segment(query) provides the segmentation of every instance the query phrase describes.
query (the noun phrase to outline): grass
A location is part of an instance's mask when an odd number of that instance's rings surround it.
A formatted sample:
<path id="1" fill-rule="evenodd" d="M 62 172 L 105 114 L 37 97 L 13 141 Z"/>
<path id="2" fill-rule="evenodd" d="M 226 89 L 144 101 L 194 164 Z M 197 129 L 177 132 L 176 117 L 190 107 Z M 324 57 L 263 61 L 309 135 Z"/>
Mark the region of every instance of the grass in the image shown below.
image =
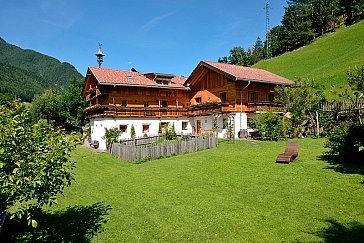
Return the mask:
<path id="1" fill-rule="evenodd" d="M 293 80 L 300 78 L 306 78 L 313 79 L 331 89 L 336 90 L 341 86 L 346 86 L 347 72 L 350 68 L 358 67 L 364 65 L 364 20 L 354 25 L 347 27 L 340 28 L 336 32 L 327 34 L 315 40 L 312 44 L 291 52 L 282 55 L 267 61 L 263 61 L 256 64 L 255 67 L 264 69 Z"/>
<path id="2" fill-rule="evenodd" d="M 59 197 L 59 203 L 43 212 L 43 221 L 33 235 L 33 239 L 42 236 L 49 240 L 77 242 L 151 242 L 155 241 L 174 242 L 238 242 L 327 241 L 338 239 L 360 241 L 364 236 L 364 221 L 363 200 L 364 190 L 362 170 L 355 166 L 345 170 L 345 165 L 336 165 L 318 158 L 323 152 L 323 139 L 304 139 L 300 141 L 298 161 L 288 165 L 274 163 L 277 155 L 284 151 L 285 142 L 265 142 L 237 141 L 234 145 L 223 141 L 218 148 L 148 162 L 141 164 L 132 164 L 118 159 L 106 153 L 96 153 L 79 146 L 72 156 L 77 163 L 75 174 L 76 182 L 70 187 L 66 189 L 63 196 Z"/>

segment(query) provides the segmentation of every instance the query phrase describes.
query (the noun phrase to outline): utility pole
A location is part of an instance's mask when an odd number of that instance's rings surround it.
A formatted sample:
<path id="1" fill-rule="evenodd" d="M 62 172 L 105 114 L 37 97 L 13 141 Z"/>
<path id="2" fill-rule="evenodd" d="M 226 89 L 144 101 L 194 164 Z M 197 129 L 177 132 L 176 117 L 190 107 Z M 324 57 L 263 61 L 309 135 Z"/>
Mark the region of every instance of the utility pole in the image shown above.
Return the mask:
<path id="1" fill-rule="evenodd" d="M 270 29 L 270 12 L 269 1 L 267 0 L 266 3 L 266 8 L 265 6 L 266 12 L 266 59 L 270 59 L 271 57 L 271 46 Z"/>

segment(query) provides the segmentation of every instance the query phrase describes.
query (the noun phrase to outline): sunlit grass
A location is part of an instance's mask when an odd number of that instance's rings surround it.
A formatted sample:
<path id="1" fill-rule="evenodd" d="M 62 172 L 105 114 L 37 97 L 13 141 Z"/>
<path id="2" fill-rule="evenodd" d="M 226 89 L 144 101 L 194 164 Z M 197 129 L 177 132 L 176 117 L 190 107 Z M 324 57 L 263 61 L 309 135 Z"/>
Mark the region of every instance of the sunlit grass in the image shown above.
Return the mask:
<path id="1" fill-rule="evenodd" d="M 92 239 L 96 242 L 148 242 L 153 241 L 176 242 L 184 241 L 193 242 L 213 241 L 218 242 L 247 242 L 316 241 L 321 239 L 317 234 L 330 226 L 328 220 L 346 224 L 357 222 L 364 224 L 363 201 L 364 187 L 360 182 L 364 180 L 361 174 L 343 174 L 332 170 L 327 162 L 317 159 L 323 153 L 323 139 L 305 139 L 300 141 L 298 161 L 288 165 L 275 163 L 276 156 L 284 151 L 285 142 L 262 142 L 238 141 L 234 144 L 223 142 L 217 148 L 148 162 L 141 164 L 132 164 L 118 159 L 106 153 L 96 153 L 84 147 L 78 147 L 72 158 L 78 163 L 75 172 L 76 181 L 59 199 L 59 204 L 55 207 L 51 207 L 50 211 L 56 212 L 70 206 L 88 206 L 100 202 L 104 205 L 110 205 L 111 209 L 106 217 L 108 221 L 101 226 L 104 230 Z"/>

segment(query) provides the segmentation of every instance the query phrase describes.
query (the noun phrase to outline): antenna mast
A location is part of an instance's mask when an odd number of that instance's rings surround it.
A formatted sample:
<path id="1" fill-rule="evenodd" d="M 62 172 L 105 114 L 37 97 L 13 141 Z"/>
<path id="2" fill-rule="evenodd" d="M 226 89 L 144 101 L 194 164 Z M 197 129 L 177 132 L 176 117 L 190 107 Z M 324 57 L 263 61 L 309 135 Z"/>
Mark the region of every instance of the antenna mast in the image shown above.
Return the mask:
<path id="1" fill-rule="evenodd" d="M 271 45 L 270 28 L 270 13 L 269 0 L 267 0 L 266 3 L 266 8 L 265 6 L 266 12 L 266 58 L 269 59 L 271 58 Z"/>

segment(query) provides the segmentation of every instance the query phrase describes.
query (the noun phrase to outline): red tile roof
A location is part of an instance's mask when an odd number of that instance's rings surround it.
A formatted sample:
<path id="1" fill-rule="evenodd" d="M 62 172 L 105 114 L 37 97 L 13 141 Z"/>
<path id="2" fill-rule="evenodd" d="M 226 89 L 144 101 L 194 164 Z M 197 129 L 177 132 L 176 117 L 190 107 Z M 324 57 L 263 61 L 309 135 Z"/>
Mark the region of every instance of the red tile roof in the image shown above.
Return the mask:
<path id="1" fill-rule="evenodd" d="M 294 82 L 290 80 L 262 69 L 253 68 L 235 65 L 221 63 L 208 61 L 201 61 L 199 65 L 203 65 L 210 68 L 215 69 L 222 72 L 227 76 L 231 76 L 237 80 L 249 80 L 251 81 L 276 84 L 289 85 L 293 84 Z"/>
<path id="2" fill-rule="evenodd" d="M 120 70 L 116 70 L 105 68 L 88 67 L 89 69 L 95 77 L 100 84 L 128 85 L 133 86 L 144 86 L 153 87 L 158 88 L 156 87 L 167 88 L 183 89 L 187 88 L 183 85 L 187 78 L 180 76 L 176 76 L 171 79 L 171 83 L 168 85 L 158 84 L 152 80 L 145 77 L 144 73 L 128 71 Z"/>

